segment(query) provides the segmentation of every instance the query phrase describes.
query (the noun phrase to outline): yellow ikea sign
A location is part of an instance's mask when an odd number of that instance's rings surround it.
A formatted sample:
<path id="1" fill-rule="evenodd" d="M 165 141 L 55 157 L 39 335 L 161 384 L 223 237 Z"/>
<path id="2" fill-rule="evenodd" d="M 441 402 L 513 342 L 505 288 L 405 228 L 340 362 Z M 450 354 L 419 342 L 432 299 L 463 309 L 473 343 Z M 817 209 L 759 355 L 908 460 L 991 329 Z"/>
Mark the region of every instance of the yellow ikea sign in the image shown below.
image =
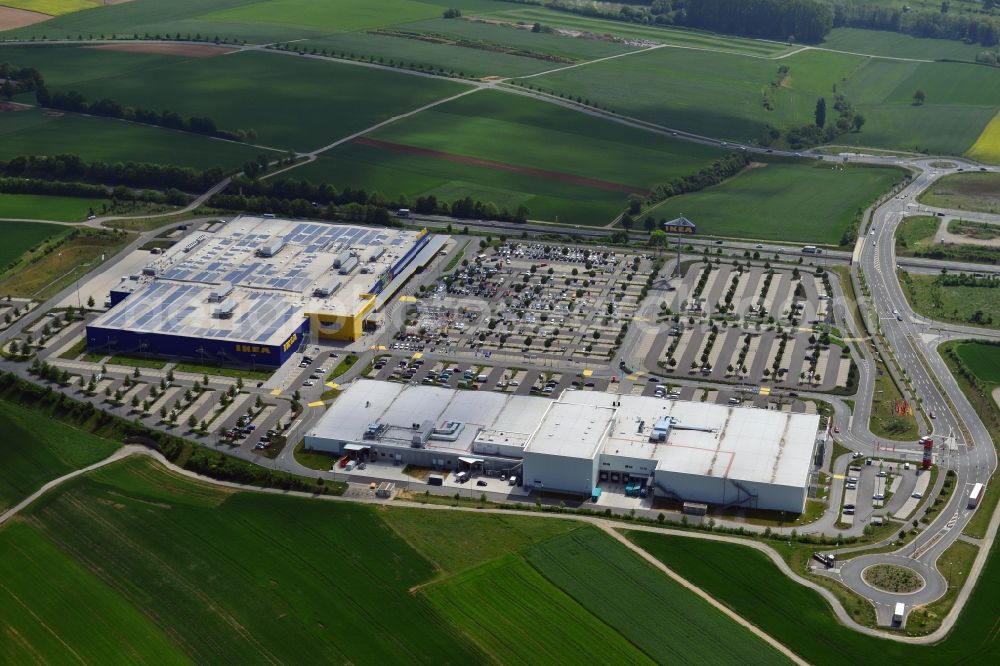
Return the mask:
<path id="1" fill-rule="evenodd" d="M 270 354 L 270 348 L 266 346 L 262 346 L 242 344 L 236 344 L 236 352 L 247 353 L 251 353 Z"/>
<path id="2" fill-rule="evenodd" d="M 298 338 L 297 333 L 293 333 L 287 341 L 283 344 L 282 349 L 283 352 L 287 352 L 297 341 Z"/>

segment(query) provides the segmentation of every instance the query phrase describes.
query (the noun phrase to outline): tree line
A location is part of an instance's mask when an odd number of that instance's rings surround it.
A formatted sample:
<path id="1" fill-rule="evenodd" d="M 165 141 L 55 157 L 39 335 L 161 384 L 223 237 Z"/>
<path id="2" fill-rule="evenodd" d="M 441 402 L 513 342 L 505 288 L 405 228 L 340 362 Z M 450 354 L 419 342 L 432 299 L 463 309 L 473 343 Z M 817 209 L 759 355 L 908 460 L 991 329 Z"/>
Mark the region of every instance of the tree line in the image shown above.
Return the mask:
<path id="1" fill-rule="evenodd" d="M 19 67 L 4 61 L 0 66 L 0 80 L 4 80 L 0 88 L 0 95 L 9 101 L 16 94 L 34 91 L 42 82 L 41 74 L 36 69 L 28 67 Z"/>
<path id="2" fill-rule="evenodd" d="M 698 191 L 720 183 L 736 174 L 749 164 L 750 158 L 746 153 L 737 153 L 733 152 L 721 157 L 708 166 L 693 174 L 677 177 L 669 181 L 654 185 L 646 201 L 652 204 L 677 195 Z"/>
<path id="3" fill-rule="evenodd" d="M 100 161 L 86 162 L 77 155 L 61 154 L 53 156 L 18 156 L 6 161 L 0 161 L 0 176 L 95 183 L 167 190 L 172 188 L 186 192 L 200 192 L 208 189 L 223 179 L 225 174 L 221 168 L 215 166 L 201 172 L 191 168 L 140 162 L 115 163 L 111 164 Z"/>
<path id="4" fill-rule="evenodd" d="M 388 211 L 403 208 L 411 208 L 411 201 L 403 194 L 391 200 L 378 192 L 348 187 L 340 190 L 328 183 L 315 184 L 307 180 L 284 179 L 276 180 L 260 180 L 239 176 L 234 179 L 227 189 L 210 200 L 209 205 L 234 210 L 244 210 L 296 217 L 318 216 L 327 219 L 340 219 L 386 225 L 399 223 Z M 512 213 L 508 208 L 466 197 L 449 203 L 439 200 L 433 195 L 417 197 L 412 204 L 413 211 L 420 214 L 445 215 L 463 219 L 486 219 L 521 222 L 526 221 L 530 211 L 524 206 L 520 206 Z"/>
<path id="5" fill-rule="evenodd" d="M 960 40 L 990 46 L 996 45 L 1000 36 L 1000 18 L 986 13 L 976 14 L 969 12 L 953 13 L 948 10 L 948 2 L 942 2 L 939 11 L 921 10 L 906 6 L 888 6 L 872 3 L 863 3 L 846 0 L 827 0 L 832 5 L 834 27 L 850 27 L 897 32 L 917 37 Z"/>
<path id="6" fill-rule="evenodd" d="M 35 90 L 36 100 L 40 106 L 66 111 L 119 119 L 240 142 L 256 140 L 256 131 L 251 129 L 231 131 L 219 129 L 214 120 L 208 117 L 185 117 L 171 110 L 158 111 L 136 107 L 125 106 L 114 100 L 105 98 L 89 103 L 82 94 L 74 90 L 66 92 L 52 92 L 43 84 Z"/>
<path id="7" fill-rule="evenodd" d="M 748 37 L 819 43 L 833 26 L 833 9 L 828 3 L 817 0 L 627 0 L 618 3 L 584 2 L 580 0 L 505 0 L 514 3 L 538 5 L 557 10 L 589 16 L 634 23 L 683 26 Z"/>
<path id="8" fill-rule="evenodd" d="M 134 190 L 122 185 L 111 187 L 104 185 L 75 182 L 66 182 L 14 177 L 0 177 L 0 192 L 11 194 L 24 194 L 47 195 L 102 199 L 110 198 L 117 201 L 140 201 L 159 204 L 182 205 L 189 203 L 191 197 L 174 188 L 169 188 L 164 192 L 152 190 Z"/>

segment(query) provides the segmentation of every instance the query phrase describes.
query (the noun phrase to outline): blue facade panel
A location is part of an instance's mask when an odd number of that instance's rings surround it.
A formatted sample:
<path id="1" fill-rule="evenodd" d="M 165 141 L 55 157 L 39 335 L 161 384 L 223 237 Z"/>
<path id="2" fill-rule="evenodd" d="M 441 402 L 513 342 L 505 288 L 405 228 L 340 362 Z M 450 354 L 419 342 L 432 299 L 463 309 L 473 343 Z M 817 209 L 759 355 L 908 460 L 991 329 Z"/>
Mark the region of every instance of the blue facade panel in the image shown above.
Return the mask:
<path id="1" fill-rule="evenodd" d="M 110 307 L 112 308 L 116 306 L 133 293 L 131 290 L 117 290 L 113 289 L 109 292 L 110 302 Z"/>
<path id="2" fill-rule="evenodd" d="M 221 340 L 164 334 L 142 333 L 118 329 L 87 325 L 87 346 L 89 351 L 111 355 L 120 354 L 147 355 L 195 361 L 203 364 L 245 368 L 251 367 L 278 368 L 292 356 L 307 337 L 309 328 L 309 318 L 303 318 L 302 324 L 280 345 L 260 345 L 228 340 Z"/>

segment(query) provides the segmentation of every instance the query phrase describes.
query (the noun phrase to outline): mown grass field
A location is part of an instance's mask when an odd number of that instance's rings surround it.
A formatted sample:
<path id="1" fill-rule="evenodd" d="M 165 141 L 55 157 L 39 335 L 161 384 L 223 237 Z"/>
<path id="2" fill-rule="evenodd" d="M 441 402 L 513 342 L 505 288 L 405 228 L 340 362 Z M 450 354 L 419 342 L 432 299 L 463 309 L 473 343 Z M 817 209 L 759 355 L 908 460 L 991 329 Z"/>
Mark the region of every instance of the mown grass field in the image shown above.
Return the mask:
<path id="1" fill-rule="evenodd" d="M 1000 587 L 1000 558 L 992 552 L 981 578 L 956 626 L 945 640 L 930 646 L 908 644 L 874 638 L 849 629 L 835 619 L 827 602 L 816 592 L 790 580 L 764 555 L 744 546 L 632 531 L 628 536 L 679 574 L 729 606 L 745 618 L 789 647 L 808 662 L 818 665 L 873 662 L 919 664 L 987 663 L 995 660 L 1000 646 L 996 629 L 995 597 Z"/>
<path id="2" fill-rule="evenodd" d="M 965 172 L 950 175 L 939 179 L 920 195 L 919 201 L 930 206 L 994 213 L 1000 210 L 1000 173 Z"/>
<path id="3" fill-rule="evenodd" d="M 983 343 L 969 342 L 963 342 L 956 345 L 956 352 L 966 366 L 981 380 L 993 384 L 1000 384 L 1000 347 Z"/>
<path id="4" fill-rule="evenodd" d="M 934 237 L 941 223 L 940 218 L 928 216 L 915 216 L 906 218 L 897 228 L 896 235 L 896 250 L 898 255 L 913 256 L 915 251 L 932 245 Z"/>
<path id="5" fill-rule="evenodd" d="M 0 440 L 0 512 L 22 500 L 48 481 L 107 457 L 118 448 L 118 444 L 58 422 L 41 421 L 25 408 L 0 400 L 0 432 L 4 433 Z"/>
<path id="6" fill-rule="evenodd" d="M 940 320 L 968 325 L 984 325 L 993 328 L 1000 328 L 1000 288 L 942 285 L 939 280 L 939 276 L 913 273 L 906 273 L 901 282 L 909 302 L 916 312 L 934 320 Z M 981 313 L 980 321 L 975 322 L 971 319 L 977 311 Z"/>
<path id="7" fill-rule="evenodd" d="M 17 645 L 18 654 L 31 655 L 36 648 L 63 655 L 71 649 L 84 661 L 100 661 L 110 644 L 117 660 L 129 660 L 129 652 L 146 653 L 132 646 L 134 617 L 144 617 L 145 642 L 161 647 L 164 654 L 150 661 L 321 663 L 482 663 L 486 657 L 422 598 L 407 590 L 433 576 L 433 566 L 386 526 L 371 508 L 253 494 L 229 493 L 176 477 L 144 458 L 107 467 L 58 490 L 30 511 L 27 526 L 37 546 L 25 550 L 12 547 L 10 530 L 0 532 L 5 589 L 31 590 L 32 618 L 10 603 L 0 604 L 0 622 L 8 636 L 11 627 L 73 624 L 77 641 L 62 647 L 49 636 Z M 113 625 L 100 632 L 83 630 L 100 622 L 92 612 L 68 613 L 58 594 L 61 581 L 43 584 L 32 561 L 53 550 L 63 557 L 48 556 L 57 563 L 69 559 L 85 583 L 72 586 L 75 593 L 131 616 L 132 624 Z"/>
<path id="8" fill-rule="evenodd" d="M 0 193 L 0 218 L 36 219 L 69 222 L 76 222 L 85 220 L 90 210 L 100 210 L 101 203 L 109 203 L 105 200 L 85 198 L 47 195 L 33 195 Z"/>
<path id="9" fill-rule="evenodd" d="M 90 99 L 110 97 L 124 104 L 156 109 L 170 109 L 187 116 L 209 116 L 223 129 L 255 129 L 258 134 L 258 143 L 276 148 L 315 149 L 332 140 L 464 89 L 461 84 L 379 70 L 272 53 L 239 53 L 198 60 L 173 60 L 161 65 L 122 73 L 113 77 L 78 80 L 70 86 Z"/>
<path id="10" fill-rule="evenodd" d="M 0 229 L 2 229 L 4 242 L 0 247 L 0 267 L 3 267 L 16 260 L 23 254 L 46 240 L 66 231 L 62 226 L 38 223 L 20 222 L 0 222 Z M 0 195 L 0 202 L 2 197 L 8 195 Z"/>
<path id="11" fill-rule="evenodd" d="M 697 224 L 699 234 L 728 237 L 837 245 L 858 211 L 863 209 L 880 194 L 902 178 L 902 172 L 892 169 L 847 168 L 835 169 L 823 164 L 803 164 L 771 163 L 765 167 L 748 169 L 722 184 L 691 194 L 670 198 L 648 212 L 656 217 L 670 219 L 683 214 Z"/>

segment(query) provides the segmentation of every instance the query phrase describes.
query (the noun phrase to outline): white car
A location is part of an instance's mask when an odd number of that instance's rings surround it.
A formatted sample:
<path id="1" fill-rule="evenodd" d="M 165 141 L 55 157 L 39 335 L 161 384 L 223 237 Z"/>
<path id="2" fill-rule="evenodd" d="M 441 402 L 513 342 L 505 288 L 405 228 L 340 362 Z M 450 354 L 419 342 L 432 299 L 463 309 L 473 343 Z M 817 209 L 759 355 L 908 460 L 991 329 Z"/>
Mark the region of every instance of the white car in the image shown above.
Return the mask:
<path id="1" fill-rule="evenodd" d="M 302 385 L 305 387 L 311 387 L 315 385 L 315 382 L 311 380 L 305 380 Z"/>
<path id="2" fill-rule="evenodd" d="M 913 492 L 915 493 L 912 493 L 911 497 L 917 499 L 922 499 L 922 493 L 918 492 Z"/>
<path id="3" fill-rule="evenodd" d="M 517 380 L 512 380 L 507 384 L 510 386 L 515 387 L 519 386 L 519 381 Z"/>

